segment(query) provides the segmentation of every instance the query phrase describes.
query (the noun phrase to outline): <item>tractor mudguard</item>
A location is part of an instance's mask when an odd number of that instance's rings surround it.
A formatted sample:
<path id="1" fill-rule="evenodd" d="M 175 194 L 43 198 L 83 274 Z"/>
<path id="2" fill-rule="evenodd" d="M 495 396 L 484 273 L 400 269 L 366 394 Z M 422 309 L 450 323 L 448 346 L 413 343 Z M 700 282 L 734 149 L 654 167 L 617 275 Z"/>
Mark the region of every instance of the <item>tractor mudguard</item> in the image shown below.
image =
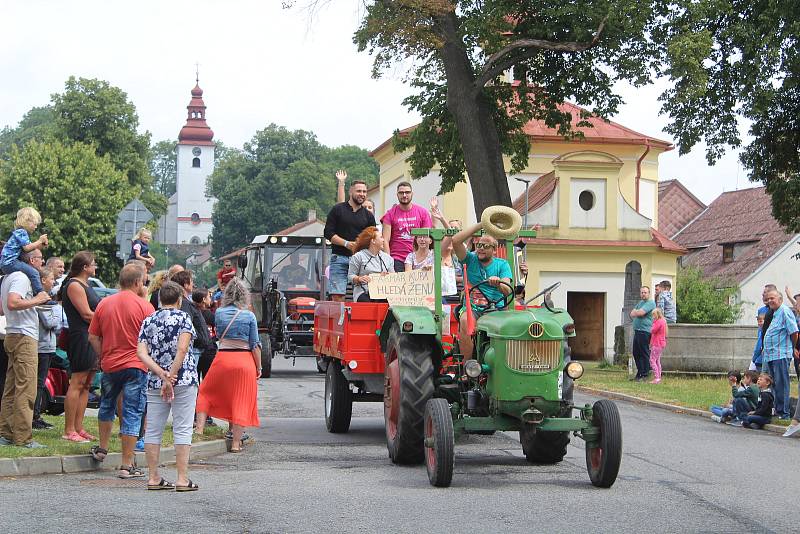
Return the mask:
<path id="1" fill-rule="evenodd" d="M 436 335 L 437 331 L 432 311 L 427 308 L 416 306 L 397 306 L 390 307 L 384 320 L 380 333 L 380 344 L 382 351 L 386 352 L 386 345 L 391 327 L 396 323 L 400 326 L 400 330 L 404 333 L 412 335 Z M 412 323 L 412 330 L 403 330 L 404 323 Z"/>

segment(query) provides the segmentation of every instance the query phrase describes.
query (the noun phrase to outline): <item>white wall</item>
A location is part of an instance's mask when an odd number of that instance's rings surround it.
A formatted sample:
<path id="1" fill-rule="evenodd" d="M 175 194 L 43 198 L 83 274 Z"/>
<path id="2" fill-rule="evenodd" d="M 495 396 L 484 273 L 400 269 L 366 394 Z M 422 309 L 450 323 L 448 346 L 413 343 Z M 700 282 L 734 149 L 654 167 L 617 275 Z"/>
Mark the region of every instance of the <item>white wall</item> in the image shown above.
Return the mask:
<path id="1" fill-rule="evenodd" d="M 643 179 L 641 178 L 639 188 L 639 213 L 651 220 L 651 225 L 655 217 L 656 211 L 656 195 L 657 183 Z"/>
<path id="2" fill-rule="evenodd" d="M 605 293 L 606 310 L 598 310 L 598 313 L 603 313 L 605 318 L 604 333 L 604 353 L 607 360 L 613 360 L 614 350 L 614 330 L 616 325 L 621 324 L 625 280 L 624 273 L 590 273 L 556 272 L 541 271 L 540 276 L 540 288 L 527 288 L 526 292 L 531 295 L 556 282 L 561 281 L 561 285 L 553 294 L 553 300 L 557 307 L 566 308 L 567 300 L 567 292 L 598 292 Z"/>
<path id="3" fill-rule="evenodd" d="M 553 227 L 558 226 L 558 210 L 559 208 L 558 201 L 560 197 L 559 185 L 557 183 L 552 195 L 545 203 L 537 209 L 528 214 L 528 226 L 533 226 L 536 224 Z"/>
<path id="4" fill-rule="evenodd" d="M 764 258 L 765 262 L 761 269 L 743 281 L 740 285 L 739 299 L 743 302 L 742 313 L 736 323 L 746 325 L 755 324 L 757 310 L 762 304 L 761 295 L 765 284 L 775 284 L 783 295 L 785 286 L 789 286 L 793 293 L 800 293 L 800 261 L 791 257 L 795 254 L 800 253 L 800 245 L 796 244 L 800 238 L 800 234 L 791 237 L 787 235 L 787 245 L 771 258 Z"/>
<path id="5" fill-rule="evenodd" d="M 580 228 L 605 228 L 607 224 L 606 217 L 606 189 L 607 181 L 604 179 L 584 179 L 572 178 L 570 182 L 570 226 Z M 580 194 L 586 191 L 590 192 L 594 198 L 594 202 L 591 208 L 587 211 L 580 206 L 579 201 Z"/>

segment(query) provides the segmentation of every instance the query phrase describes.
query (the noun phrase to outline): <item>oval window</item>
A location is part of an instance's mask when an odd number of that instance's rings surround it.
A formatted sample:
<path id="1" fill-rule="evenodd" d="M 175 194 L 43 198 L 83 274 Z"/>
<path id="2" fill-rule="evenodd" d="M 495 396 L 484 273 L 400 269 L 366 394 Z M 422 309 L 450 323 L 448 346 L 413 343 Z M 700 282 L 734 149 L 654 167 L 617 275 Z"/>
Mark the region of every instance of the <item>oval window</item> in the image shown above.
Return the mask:
<path id="1" fill-rule="evenodd" d="M 588 190 L 583 190 L 579 195 L 578 201 L 581 208 L 585 211 L 590 211 L 594 207 L 595 203 L 595 197 L 593 192 Z"/>

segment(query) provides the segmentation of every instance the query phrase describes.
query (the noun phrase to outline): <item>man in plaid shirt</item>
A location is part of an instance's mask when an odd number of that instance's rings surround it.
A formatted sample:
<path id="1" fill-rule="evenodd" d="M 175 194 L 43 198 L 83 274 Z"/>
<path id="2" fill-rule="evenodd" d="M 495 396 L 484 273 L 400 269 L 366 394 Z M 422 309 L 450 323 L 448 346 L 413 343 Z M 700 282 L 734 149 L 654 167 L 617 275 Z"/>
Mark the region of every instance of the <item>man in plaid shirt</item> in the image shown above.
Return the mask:
<path id="1" fill-rule="evenodd" d="M 775 289 L 767 291 L 767 304 L 773 312 L 773 318 L 768 328 L 763 335 L 763 370 L 771 375 L 774 381 L 773 388 L 775 399 L 775 414 L 782 419 L 789 419 L 789 363 L 795 355 L 795 348 L 798 337 L 798 326 L 792 310 L 784 304 L 780 292 Z"/>

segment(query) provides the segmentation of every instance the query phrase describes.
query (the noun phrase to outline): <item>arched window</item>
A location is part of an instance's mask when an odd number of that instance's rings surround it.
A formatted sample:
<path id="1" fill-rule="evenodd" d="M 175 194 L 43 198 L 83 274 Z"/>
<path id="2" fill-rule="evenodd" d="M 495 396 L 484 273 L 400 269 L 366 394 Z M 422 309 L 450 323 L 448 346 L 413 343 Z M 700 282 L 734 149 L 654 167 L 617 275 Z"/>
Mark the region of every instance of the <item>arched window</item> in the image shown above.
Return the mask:
<path id="1" fill-rule="evenodd" d="M 195 157 L 192 161 L 192 167 L 195 168 L 200 168 L 200 159 L 199 157 Z"/>
<path id="2" fill-rule="evenodd" d="M 190 244 L 194 245 L 198 245 L 201 244 L 201 241 L 199 237 L 197 236 L 193 236 L 190 240 Z"/>

